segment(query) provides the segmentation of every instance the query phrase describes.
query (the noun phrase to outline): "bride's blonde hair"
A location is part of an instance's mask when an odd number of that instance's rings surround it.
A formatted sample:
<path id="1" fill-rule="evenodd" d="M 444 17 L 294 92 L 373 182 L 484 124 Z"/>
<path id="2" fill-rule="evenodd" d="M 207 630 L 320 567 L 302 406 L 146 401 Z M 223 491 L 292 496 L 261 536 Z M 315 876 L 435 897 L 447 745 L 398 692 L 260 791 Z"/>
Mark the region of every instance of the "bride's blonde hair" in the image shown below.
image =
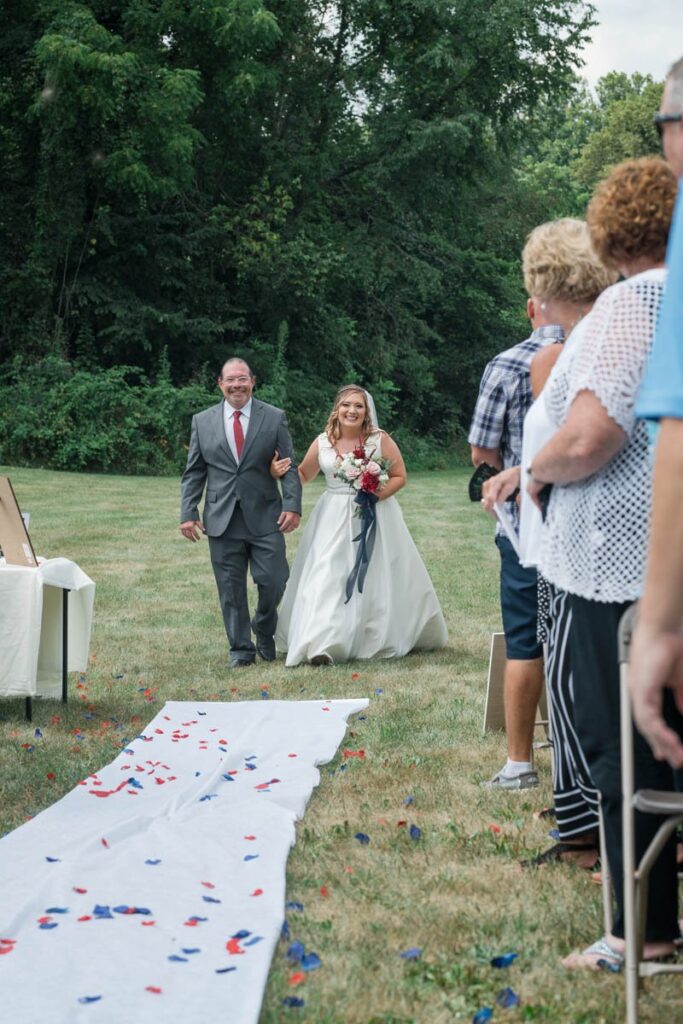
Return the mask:
<path id="1" fill-rule="evenodd" d="M 338 391 L 335 397 L 334 406 L 328 418 L 325 430 L 328 439 L 333 446 L 340 438 L 341 432 L 338 410 L 340 403 L 345 396 L 352 393 L 356 393 L 362 396 L 365 407 L 365 413 L 360 432 L 361 441 L 364 441 L 373 430 L 374 426 L 372 422 L 365 391 L 362 387 L 354 384 L 344 384 Z"/>

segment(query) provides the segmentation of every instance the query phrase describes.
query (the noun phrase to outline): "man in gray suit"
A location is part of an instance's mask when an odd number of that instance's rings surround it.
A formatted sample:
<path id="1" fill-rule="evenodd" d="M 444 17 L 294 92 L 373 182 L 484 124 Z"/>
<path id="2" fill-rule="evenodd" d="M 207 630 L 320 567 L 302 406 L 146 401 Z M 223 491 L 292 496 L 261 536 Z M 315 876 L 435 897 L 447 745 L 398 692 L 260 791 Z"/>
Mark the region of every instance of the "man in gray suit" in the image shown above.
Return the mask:
<path id="1" fill-rule="evenodd" d="M 301 486 L 293 457 L 293 449 L 284 412 L 252 397 L 255 379 L 247 363 L 234 357 L 225 363 L 217 382 L 225 400 L 193 417 L 187 463 L 181 482 L 181 534 L 191 541 L 199 540 L 202 532 L 208 535 L 211 559 L 230 648 L 229 663 L 232 668 L 253 665 L 256 653 L 267 662 L 275 659 L 274 637 L 278 606 L 289 575 L 284 536 L 298 527 L 301 515 Z M 281 480 L 282 496 L 269 470 L 275 450 L 282 457 L 292 458 L 292 466 Z M 248 567 L 258 588 L 258 601 L 254 618 L 250 621 L 246 587 Z M 202 524 L 197 507 L 206 485 L 206 494 Z M 252 628 L 257 642 L 252 642 Z"/>

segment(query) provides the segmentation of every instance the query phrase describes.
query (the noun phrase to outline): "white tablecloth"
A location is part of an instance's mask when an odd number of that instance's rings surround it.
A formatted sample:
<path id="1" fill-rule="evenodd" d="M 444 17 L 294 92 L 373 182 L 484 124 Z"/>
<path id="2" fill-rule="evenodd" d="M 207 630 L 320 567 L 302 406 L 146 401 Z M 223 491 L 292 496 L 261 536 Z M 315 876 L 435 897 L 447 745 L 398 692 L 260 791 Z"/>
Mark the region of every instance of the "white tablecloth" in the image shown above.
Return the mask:
<path id="1" fill-rule="evenodd" d="M 53 697 L 61 695 L 62 651 L 62 590 L 68 588 L 68 671 L 84 672 L 87 668 L 95 589 L 95 584 L 75 563 L 63 557 L 41 561 L 38 568 L 6 565 L 0 558 L 0 696 L 36 696 Z"/>

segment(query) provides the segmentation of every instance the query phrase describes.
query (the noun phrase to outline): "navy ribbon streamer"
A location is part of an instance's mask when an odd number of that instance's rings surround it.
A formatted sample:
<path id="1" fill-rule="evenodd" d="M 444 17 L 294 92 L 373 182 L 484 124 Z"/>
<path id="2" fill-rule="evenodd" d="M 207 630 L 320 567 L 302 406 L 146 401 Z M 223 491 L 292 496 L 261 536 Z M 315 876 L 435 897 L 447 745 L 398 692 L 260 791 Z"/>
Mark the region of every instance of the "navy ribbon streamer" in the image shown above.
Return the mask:
<path id="1" fill-rule="evenodd" d="M 354 565 L 347 579 L 345 588 L 346 598 L 345 604 L 349 602 L 357 582 L 359 594 L 363 592 L 363 586 L 374 547 L 376 534 L 376 504 L 378 500 L 377 495 L 364 491 L 360 491 L 355 498 L 355 503 L 360 507 L 361 531 L 357 537 L 353 538 L 353 542 L 359 545 Z"/>

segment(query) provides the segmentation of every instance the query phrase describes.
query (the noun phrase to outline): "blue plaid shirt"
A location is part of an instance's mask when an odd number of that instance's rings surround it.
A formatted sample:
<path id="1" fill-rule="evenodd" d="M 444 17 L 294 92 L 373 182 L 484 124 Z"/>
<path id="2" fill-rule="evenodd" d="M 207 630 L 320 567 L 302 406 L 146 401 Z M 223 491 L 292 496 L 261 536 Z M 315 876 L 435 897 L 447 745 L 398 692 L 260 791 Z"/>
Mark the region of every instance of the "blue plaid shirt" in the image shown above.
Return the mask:
<path id="1" fill-rule="evenodd" d="M 537 351 L 543 346 L 564 340 L 564 334 L 560 325 L 548 325 L 535 329 L 528 339 L 497 355 L 488 363 L 484 371 L 467 441 L 472 446 L 499 450 L 505 468 L 521 464 L 523 424 L 525 416 L 533 401 L 530 378 L 530 364 Z M 518 528 L 518 510 L 516 504 L 510 506 Z"/>

